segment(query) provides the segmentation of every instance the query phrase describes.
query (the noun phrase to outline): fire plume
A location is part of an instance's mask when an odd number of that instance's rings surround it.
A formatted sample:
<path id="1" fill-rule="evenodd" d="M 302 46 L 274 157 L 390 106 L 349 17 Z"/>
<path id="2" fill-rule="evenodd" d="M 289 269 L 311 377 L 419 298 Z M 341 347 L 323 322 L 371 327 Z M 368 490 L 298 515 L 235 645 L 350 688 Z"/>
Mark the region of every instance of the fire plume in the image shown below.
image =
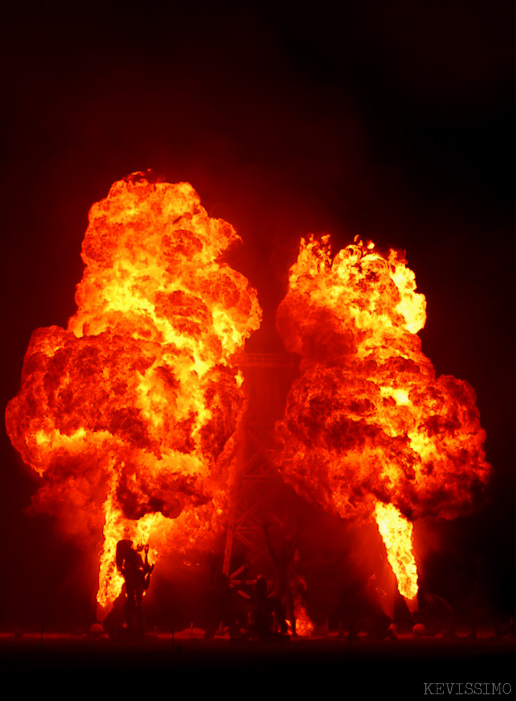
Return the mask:
<path id="1" fill-rule="evenodd" d="M 412 544 L 412 522 L 420 516 L 438 516 L 450 519 L 473 509 L 491 474 L 483 449 L 485 434 L 481 427 L 474 390 L 468 383 L 449 376 L 437 376 L 430 361 L 422 352 L 418 333 L 426 322 L 426 299 L 416 291 L 415 274 L 407 267 L 404 255 L 392 250 L 385 256 L 377 252 L 373 243 L 357 241 L 331 256 L 328 235 L 319 242 L 312 237 L 302 241 L 297 261 L 290 270 L 288 292 L 277 311 L 277 327 L 288 351 L 301 355 L 300 376 L 290 390 L 284 420 L 277 425 L 278 449 L 275 460 L 288 481 L 304 496 L 344 517 L 375 518 L 403 596 L 412 599 L 417 591 L 417 573 Z"/>
<path id="2" fill-rule="evenodd" d="M 208 216 L 191 184 L 152 182 L 142 174 L 135 174 L 113 184 L 107 197 L 92 206 L 82 248 L 85 271 L 76 293 L 77 311 L 65 329 L 55 326 L 34 331 L 24 360 L 21 391 L 6 407 L 7 434 L 25 462 L 40 474 L 44 483 L 33 499 L 35 508 L 59 515 L 67 532 L 91 535 L 100 551 L 99 603 L 107 607 L 121 591 L 122 581 L 115 565 L 116 542 L 125 537 L 151 546 L 151 556 L 199 542 L 218 527 L 224 508 L 235 448 L 235 432 L 244 408 L 242 375 L 233 358 L 250 334 L 260 326 L 261 312 L 256 296 L 245 277 L 220 260 L 223 252 L 240 238 L 230 224 Z"/>
<path id="3" fill-rule="evenodd" d="M 408 600 L 412 600 L 417 596 L 418 585 L 417 568 L 412 547 L 412 536 L 413 524 L 403 516 L 393 504 L 385 504 L 377 502 L 374 509 L 374 516 L 380 533 L 386 546 L 388 560 L 396 576 L 400 593 Z"/>

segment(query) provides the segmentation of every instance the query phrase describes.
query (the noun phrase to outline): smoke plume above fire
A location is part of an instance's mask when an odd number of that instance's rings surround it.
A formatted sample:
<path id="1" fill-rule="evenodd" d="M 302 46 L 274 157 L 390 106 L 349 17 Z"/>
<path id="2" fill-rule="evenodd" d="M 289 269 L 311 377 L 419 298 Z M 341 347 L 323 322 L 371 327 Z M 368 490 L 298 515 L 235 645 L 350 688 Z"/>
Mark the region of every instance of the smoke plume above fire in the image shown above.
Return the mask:
<path id="1" fill-rule="evenodd" d="M 240 239 L 230 224 L 208 216 L 191 184 L 151 182 L 144 174 L 135 174 L 115 183 L 106 198 L 92 206 L 82 249 L 85 271 L 76 293 L 77 311 L 65 329 L 55 326 L 34 331 L 23 364 L 21 392 L 7 405 L 6 424 L 8 435 L 25 462 L 40 474 L 44 483 L 34 497 L 34 508 L 59 516 L 67 532 L 93 535 L 100 552 L 99 603 L 109 605 L 121 591 L 122 579 L 115 566 L 115 543 L 124 537 L 151 544 L 151 555 L 200 542 L 221 527 L 237 442 L 235 436 L 244 408 L 241 373 L 233 359 L 248 336 L 260 326 L 261 312 L 255 291 L 250 288 L 245 277 L 220 260 L 225 250 Z"/>
<path id="2" fill-rule="evenodd" d="M 302 241 L 297 261 L 290 270 L 288 292 L 277 310 L 277 327 L 288 351 L 301 355 L 300 377 L 293 385 L 288 398 L 284 420 L 277 425 L 278 448 L 275 459 L 284 476 L 304 497 L 345 518 L 374 518 L 385 543 L 389 561 L 395 572 L 400 592 L 409 600 L 417 594 L 417 572 L 412 545 L 412 523 L 418 518 L 435 515 L 449 520 L 472 511 L 485 488 L 490 472 L 483 448 L 485 434 L 481 427 L 474 389 L 466 382 L 447 375 L 437 376 L 430 360 L 422 353 L 419 333 L 426 320 L 426 298 L 416 291 L 415 274 L 407 267 L 404 255 L 392 250 L 385 256 L 377 252 L 373 243 L 364 244 L 358 240 L 332 256 L 328 235 L 319 242 L 312 237 Z"/>

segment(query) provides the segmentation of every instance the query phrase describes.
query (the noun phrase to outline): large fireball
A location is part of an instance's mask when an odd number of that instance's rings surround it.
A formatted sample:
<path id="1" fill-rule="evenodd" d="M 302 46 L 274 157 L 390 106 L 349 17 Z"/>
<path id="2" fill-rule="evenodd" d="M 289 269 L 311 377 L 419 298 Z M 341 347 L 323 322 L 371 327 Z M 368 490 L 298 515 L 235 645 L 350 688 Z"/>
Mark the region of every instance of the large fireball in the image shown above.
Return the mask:
<path id="1" fill-rule="evenodd" d="M 151 553 L 163 552 L 200 541 L 211 531 L 216 531 L 224 511 L 235 446 L 234 435 L 244 408 L 241 373 L 231 359 L 251 333 L 259 327 L 261 314 L 256 295 L 244 277 L 221 261 L 222 253 L 239 238 L 229 223 L 208 217 L 195 190 L 187 183 L 150 182 L 140 173 L 113 184 L 107 198 L 92 206 L 82 249 L 85 272 L 76 292 L 77 310 L 65 329 L 55 326 L 34 331 L 24 360 L 21 392 L 6 407 L 7 434 L 25 462 L 43 477 L 44 483 L 33 500 L 38 508 L 59 515 L 68 531 L 93 534 L 100 549 L 99 603 L 109 605 L 121 590 L 122 580 L 115 567 L 115 545 L 122 537 L 151 543 Z"/>
<path id="2" fill-rule="evenodd" d="M 331 256 L 328 236 L 319 243 L 312 238 L 302 242 L 297 262 L 291 267 L 288 293 L 277 310 L 277 327 L 288 350 L 302 356 L 301 375 L 290 391 L 284 420 L 276 427 L 280 446 L 276 458 L 286 479 L 304 496 L 345 517 L 375 518 L 381 533 L 402 594 L 411 600 L 417 592 L 417 573 L 412 548 L 412 522 L 420 517 L 433 515 L 451 519 L 471 511 L 484 489 L 490 473 L 483 449 L 485 435 L 480 425 L 475 393 L 468 383 L 449 376 L 436 377 L 432 364 L 421 351 L 421 342 L 417 334 L 427 321 L 425 296 L 416 292 L 415 275 L 407 266 L 403 255 L 391 250 L 386 257 L 378 253 L 372 243 L 365 245 L 358 241 Z"/>

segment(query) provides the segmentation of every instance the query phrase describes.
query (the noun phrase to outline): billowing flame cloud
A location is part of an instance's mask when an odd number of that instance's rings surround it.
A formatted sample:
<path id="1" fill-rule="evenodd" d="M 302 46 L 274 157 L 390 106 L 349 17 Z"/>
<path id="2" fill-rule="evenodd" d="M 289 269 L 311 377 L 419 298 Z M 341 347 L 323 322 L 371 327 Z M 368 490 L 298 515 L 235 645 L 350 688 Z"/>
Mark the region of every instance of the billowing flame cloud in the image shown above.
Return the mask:
<path id="1" fill-rule="evenodd" d="M 244 407 L 241 373 L 232 360 L 252 331 L 260 326 L 261 312 L 256 295 L 245 278 L 220 260 L 224 251 L 240 238 L 228 223 L 208 216 L 192 186 L 186 183 L 150 182 L 140 173 L 113 184 L 107 198 L 92 206 L 82 249 L 85 271 L 76 293 L 77 309 L 66 330 L 55 326 L 34 331 L 24 360 L 21 392 L 6 407 L 7 434 L 25 462 L 41 475 L 45 482 L 34 498 L 36 508 L 60 515 L 69 531 L 94 534 L 101 548 L 99 602 L 104 605 L 113 601 L 123 584 L 115 566 L 115 543 L 122 538 L 151 543 L 151 552 L 166 551 L 199 541 L 214 528 L 223 512 L 235 445 L 235 432 Z"/>
<path id="2" fill-rule="evenodd" d="M 304 496 L 345 517 L 376 518 L 402 593 L 409 599 L 417 593 L 417 575 L 411 547 L 412 521 L 420 517 L 433 515 L 450 519 L 470 511 L 485 488 L 490 472 L 483 449 L 485 434 L 481 428 L 474 390 L 468 383 L 449 376 L 436 377 L 432 364 L 421 351 L 421 341 L 417 334 L 427 321 L 425 296 L 416 292 L 415 274 L 407 267 L 403 255 L 391 250 L 387 257 L 378 254 L 373 244 L 357 241 L 331 257 L 328 236 L 319 243 L 312 238 L 302 242 L 297 262 L 290 269 L 288 292 L 277 311 L 277 327 L 287 349 L 302 356 L 301 375 L 290 390 L 284 420 L 276 427 L 280 447 L 275 458 L 287 480 Z"/>

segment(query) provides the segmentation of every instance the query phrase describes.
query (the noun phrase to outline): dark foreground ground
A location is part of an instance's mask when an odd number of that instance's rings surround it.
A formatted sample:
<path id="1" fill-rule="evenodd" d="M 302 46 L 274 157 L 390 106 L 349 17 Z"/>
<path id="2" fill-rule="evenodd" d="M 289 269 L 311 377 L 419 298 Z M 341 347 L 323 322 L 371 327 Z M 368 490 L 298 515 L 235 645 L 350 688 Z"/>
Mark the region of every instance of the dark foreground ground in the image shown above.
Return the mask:
<path id="1" fill-rule="evenodd" d="M 222 693 L 244 699 L 271 693 L 273 698 L 295 694 L 308 699 L 317 690 L 317 698 L 328 695 L 344 698 L 382 698 L 383 694 L 397 693 L 399 699 L 449 695 L 472 696 L 482 695 L 516 697 L 516 640 L 484 638 L 476 640 L 435 638 L 416 640 L 411 636 L 401 636 L 396 640 L 374 641 L 364 639 L 349 643 L 347 639 L 336 637 L 290 639 L 286 641 L 261 643 L 247 641 L 235 643 L 221 636 L 207 642 L 202 636 L 186 632 L 178 635 L 167 634 L 147 635 L 144 640 L 116 640 L 88 635 L 0 635 L 0 669 L 5 684 L 15 682 L 18 691 L 34 689 L 42 691 L 52 690 L 70 695 L 111 691 L 135 697 L 141 694 L 157 698 L 190 695 L 197 697 Z"/>

